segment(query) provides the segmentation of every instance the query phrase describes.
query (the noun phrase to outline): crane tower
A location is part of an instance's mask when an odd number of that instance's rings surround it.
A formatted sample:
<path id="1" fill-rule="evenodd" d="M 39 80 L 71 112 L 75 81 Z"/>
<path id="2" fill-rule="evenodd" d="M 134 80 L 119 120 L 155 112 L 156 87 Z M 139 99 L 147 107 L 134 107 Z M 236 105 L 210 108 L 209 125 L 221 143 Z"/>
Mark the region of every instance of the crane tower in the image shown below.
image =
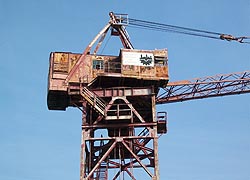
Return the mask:
<path id="1" fill-rule="evenodd" d="M 204 92 L 210 92 L 214 89 L 222 88 L 214 96 L 222 95 L 225 88 L 231 88 L 226 95 L 244 93 L 249 92 L 250 75 L 247 71 L 238 75 L 227 76 L 207 82 L 185 82 L 169 83 L 168 66 L 168 56 L 167 49 L 153 50 L 142 50 L 134 49 L 130 41 L 125 27 L 128 22 L 128 18 L 126 14 L 118 14 L 110 13 L 110 19 L 108 23 L 97 35 L 93 40 L 81 54 L 66 52 L 52 52 L 50 55 L 50 62 L 47 103 L 50 110 L 66 110 L 67 107 L 77 107 L 82 113 L 81 156 L 80 171 L 80 180 L 116 179 L 121 176 L 131 179 L 137 179 L 136 175 L 143 170 L 145 174 L 144 179 L 159 180 L 158 135 L 167 133 L 167 112 L 156 112 L 156 104 L 187 100 L 208 97 L 213 95 L 207 93 L 204 97 Z M 119 36 L 124 48 L 120 49 L 119 56 L 101 55 L 97 54 L 99 48 L 110 29 L 112 35 Z M 188 96 L 187 91 L 182 91 L 179 97 L 173 97 L 173 90 L 178 89 L 189 87 L 190 94 L 199 94 L 194 96 Z M 209 83 L 213 85 L 201 89 L 197 88 Z M 170 90 L 166 90 L 169 84 Z M 238 86 L 238 88 L 232 88 Z"/>

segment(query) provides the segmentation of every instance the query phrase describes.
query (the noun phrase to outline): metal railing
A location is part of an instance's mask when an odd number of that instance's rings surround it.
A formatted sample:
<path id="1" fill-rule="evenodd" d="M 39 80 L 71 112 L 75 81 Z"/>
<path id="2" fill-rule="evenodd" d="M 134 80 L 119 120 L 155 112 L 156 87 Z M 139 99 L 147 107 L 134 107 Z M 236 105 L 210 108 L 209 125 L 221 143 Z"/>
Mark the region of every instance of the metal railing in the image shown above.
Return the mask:
<path id="1" fill-rule="evenodd" d="M 101 114 L 104 116 L 105 114 L 105 109 L 106 105 L 104 101 L 99 97 L 88 89 L 87 87 L 83 87 L 80 93 L 81 93 L 81 94 L 88 103 L 93 107 Z"/>

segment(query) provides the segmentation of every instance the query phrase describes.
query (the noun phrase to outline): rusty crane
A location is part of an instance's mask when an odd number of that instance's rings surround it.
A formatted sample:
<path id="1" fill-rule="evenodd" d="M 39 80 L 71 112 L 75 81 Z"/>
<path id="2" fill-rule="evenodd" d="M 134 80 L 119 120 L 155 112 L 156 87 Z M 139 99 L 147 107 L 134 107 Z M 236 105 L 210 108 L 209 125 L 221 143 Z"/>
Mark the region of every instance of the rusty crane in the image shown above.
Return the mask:
<path id="1" fill-rule="evenodd" d="M 132 179 L 136 179 L 136 170 L 143 169 L 147 175 L 148 179 L 159 180 L 158 147 L 158 135 L 163 134 L 167 132 L 167 116 L 166 112 L 156 112 L 156 104 L 170 103 L 210 97 L 248 93 L 250 92 L 250 72 L 248 71 L 223 75 L 219 75 L 196 79 L 189 81 L 169 82 L 168 69 L 168 56 L 167 49 L 155 50 L 136 50 L 130 41 L 125 27 L 128 23 L 128 18 L 126 14 L 118 14 L 110 13 L 110 20 L 81 54 L 65 52 L 54 52 L 50 54 L 50 62 L 47 103 L 50 110 L 64 110 L 68 107 L 77 107 L 82 113 L 81 156 L 80 171 L 80 180 L 116 179 L 124 173 Z M 119 37 L 123 45 L 118 56 L 97 55 L 97 53 L 109 29 L 111 34 Z M 246 37 L 229 38 L 243 43 Z M 228 40 L 224 34 L 217 39 Z M 135 25 L 136 20 L 131 19 L 131 24 Z M 144 26 L 146 26 L 150 28 L 148 24 L 138 24 Z M 111 170 L 116 172 L 112 175 L 109 173 Z M 155 24 L 159 27 L 162 28 L 162 24 Z"/>

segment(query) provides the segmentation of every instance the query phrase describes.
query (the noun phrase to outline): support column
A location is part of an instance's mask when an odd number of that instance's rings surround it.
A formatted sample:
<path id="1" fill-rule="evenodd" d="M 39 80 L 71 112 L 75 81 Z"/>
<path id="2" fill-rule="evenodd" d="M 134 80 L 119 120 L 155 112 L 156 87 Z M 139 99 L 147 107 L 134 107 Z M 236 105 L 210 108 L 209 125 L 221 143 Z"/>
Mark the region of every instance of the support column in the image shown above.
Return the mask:
<path id="1" fill-rule="evenodd" d="M 86 142 L 84 142 L 88 139 L 89 135 L 89 131 L 85 128 L 82 128 L 81 135 L 81 146 L 80 163 L 80 180 L 84 180 L 84 179 L 86 172 L 86 165 L 87 165 L 86 161 L 87 157 L 87 153 Z M 82 113 L 82 125 L 86 125 L 87 120 L 86 119 L 86 103 L 84 103 L 86 102 L 82 103 L 83 108 Z"/>
<path id="2" fill-rule="evenodd" d="M 154 157 L 154 175 L 155 175 L 152 180 L 159 180 L 160 176 L 159 171 L 159 165 L 158 148 L 158 138 L 157 129 L 157 125 L 153 127 L 153 141 Z M 157 123 L 156 112 L 155 100 L 155 96 L 152 96 L 151 100 L 152 102 L 152 112 L 153 122 Z"/>

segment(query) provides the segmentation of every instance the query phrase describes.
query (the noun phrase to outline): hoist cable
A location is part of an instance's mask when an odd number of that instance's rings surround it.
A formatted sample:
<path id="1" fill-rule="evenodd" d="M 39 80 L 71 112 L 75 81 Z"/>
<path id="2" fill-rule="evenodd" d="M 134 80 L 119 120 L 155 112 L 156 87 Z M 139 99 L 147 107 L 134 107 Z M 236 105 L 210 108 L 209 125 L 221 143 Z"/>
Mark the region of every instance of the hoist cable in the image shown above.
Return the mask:
<path id="1" fill-rule="evenodd" d="M 184 31 L 177 29 L 166 28 L 156 27 L 154 25 L 154 27 L 146 25 L 138 25 L 138 24 L 136 25 L 132 23 L 131 22 L 130 27 L 139 27 L 144 29 L 155 30 L 163 32 L 172 32 L 177 33 L 190 35 L 203 37 L 217 39 L 221 39 L 217 36 L 214 36 L 203 34 L 196 33 L 192 32 Z"/>
<path id="2" fill-rule="evenodd" d="M 222 33 L 209 31 L 190 28 L 179 26 L 172 25 L 160 23 L 152 22 L 143 20 L 139 20 L 131 18 L 128 18 L 128 25 L 132 27 L 145 29 L 154 30 L 165 32 L 171 32 L 189 35 L 197 36 L 201 37 L 217 39 L 219 40 L 236 41 L 241 43 L 245 43 L 250 44 L 250 42 L 245 42 L 244 40 L 250 39 L 250 37 L 243 36 L 241 37 L 235 37 L 231 35 Z"/>
<path id="3" fill-rule="evenodd" d="M 178 29 L 182 30 L 191 31 L 197 32 L 210 34 L 219 35 L 223 34 L 224 33 L 214 32 L 204 30 L 200 30 L 192 28 L 190 28 L 179 26 L 172 25 L 160 23 L 152 22 L 148 21 L 140 20 L 129 18 L 129 24 L 133 23 L 134 24 L 136 25 L 136 23 L 140 24 L 139 23 L 143 24 L 143 23 L 145 24 L 158 26 L 168 28 Z"/>

